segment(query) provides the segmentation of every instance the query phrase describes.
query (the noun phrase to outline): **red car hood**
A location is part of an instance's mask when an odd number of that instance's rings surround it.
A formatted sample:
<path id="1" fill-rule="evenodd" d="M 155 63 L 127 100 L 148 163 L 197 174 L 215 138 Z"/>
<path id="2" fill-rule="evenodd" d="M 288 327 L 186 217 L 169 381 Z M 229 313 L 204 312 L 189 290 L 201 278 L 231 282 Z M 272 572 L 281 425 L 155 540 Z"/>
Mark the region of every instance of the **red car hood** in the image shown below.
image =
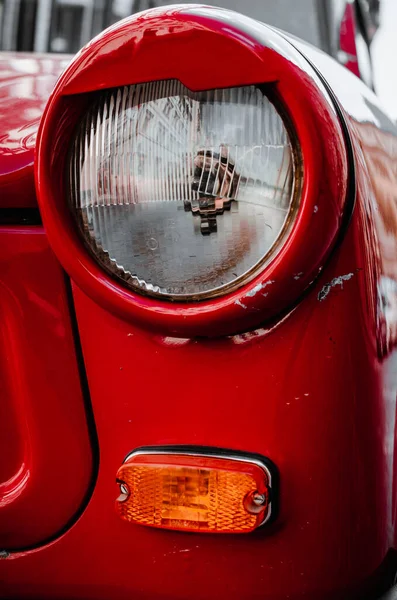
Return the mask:
<path id="1" fill-rule="evenodd" d="M 0 53 L 0 208 L 13 208 L 36 207 L 36 199 L 33 172 L 34 150 L 37 131 L 41 116 L 49 96 L 59 75 L 68 64 L 70 57 L 63 55 L 54 55 L 19 53 Z"/>

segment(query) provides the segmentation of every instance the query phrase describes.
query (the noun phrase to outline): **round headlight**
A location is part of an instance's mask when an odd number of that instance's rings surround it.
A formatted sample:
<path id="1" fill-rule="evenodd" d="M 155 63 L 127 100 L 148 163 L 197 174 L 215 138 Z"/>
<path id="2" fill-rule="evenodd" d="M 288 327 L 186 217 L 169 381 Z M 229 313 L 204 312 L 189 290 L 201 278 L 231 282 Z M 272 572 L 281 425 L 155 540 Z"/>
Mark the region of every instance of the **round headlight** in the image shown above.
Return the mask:
<path id="1" fill-rule="evenodd" d="M 71 203 L 86 242 L 104 268 L 120 278 L 134 290 L 156 296 L 180 300 L 194 300 L 218 295 L 237 288 L 255 275 L 273 252 L 291 220 L 294 179 L 293 153 L 284 123 L 274 106 L 259 88 L 254 86 L 197 92 L 192 92 L 177 81 L 163 81 L 119 88 L 99 93 L 80 123 L 72 144 L 70 163 Z"/>

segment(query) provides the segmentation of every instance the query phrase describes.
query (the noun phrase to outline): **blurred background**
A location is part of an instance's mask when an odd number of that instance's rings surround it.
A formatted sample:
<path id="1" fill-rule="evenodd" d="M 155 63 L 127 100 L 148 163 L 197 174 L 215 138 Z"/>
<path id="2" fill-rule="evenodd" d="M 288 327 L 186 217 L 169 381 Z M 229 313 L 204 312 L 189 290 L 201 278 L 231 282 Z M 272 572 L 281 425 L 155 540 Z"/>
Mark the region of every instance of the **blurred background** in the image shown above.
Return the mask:
<path id="1" fill-rule="evenodd" d="M 397 77 L 390 65 L 397 50 L 397 0 L 206 0 L 204 4 L 211 4 L 235 10 L 289 32 L 319 47 L 347 67 L 374 89 L 392 117 L 397 119 Z M 75 53 L 97 33 L 120 19 L 145 9 L 175 3 L 168 0 L 0 0 L 0 50 L 69 53 Z"/>

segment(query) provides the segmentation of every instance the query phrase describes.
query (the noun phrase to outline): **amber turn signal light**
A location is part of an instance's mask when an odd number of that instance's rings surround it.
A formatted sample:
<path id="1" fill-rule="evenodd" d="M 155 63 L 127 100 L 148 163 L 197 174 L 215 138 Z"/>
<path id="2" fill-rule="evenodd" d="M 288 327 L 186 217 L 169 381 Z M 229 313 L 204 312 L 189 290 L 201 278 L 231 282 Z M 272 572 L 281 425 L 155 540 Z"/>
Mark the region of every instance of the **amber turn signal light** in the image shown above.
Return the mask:
<path id="1" fill-rule="evenodd" d="M 252 531 L 269 519 L 271 508 L 270 496 L 271 476 L 265 465 L 239 457 L 149 452 L 138 451 L 129 455 L 119 470 L 117 476 L 120 494 L 116 502 L 116 509 L 122 518 L 133 523 L 166 529 L 216 533 L 244 533 Z"/>

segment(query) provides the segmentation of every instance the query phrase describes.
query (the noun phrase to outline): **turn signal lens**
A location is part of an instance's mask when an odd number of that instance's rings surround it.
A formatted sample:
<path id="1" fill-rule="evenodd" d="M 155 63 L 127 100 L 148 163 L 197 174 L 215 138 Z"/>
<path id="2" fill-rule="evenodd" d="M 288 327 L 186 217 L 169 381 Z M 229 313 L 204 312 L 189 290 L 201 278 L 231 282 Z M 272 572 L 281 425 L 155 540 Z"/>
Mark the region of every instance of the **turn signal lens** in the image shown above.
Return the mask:
<path id="1" fill-rule="evenodd" d="M 137 454 L 132 456 L 120 467 L 117 477 L 121 492 L 116 504 L 116 509 L 122 518 L 133 523 L 168 529 L 191 531 L 221 533 L 241 533 L 250 532 L 263 523 L 270 516 L 269 473 L 259 464 L 226 458 L 217 458 L 202 456 L 188 456 L 167 454 Z"/>
<path id="2" fill-rule="evenodd" d="M 262 90 L 254 86 L 198 92 L 192 92 L 177 81 L 160 81 L 99 92 L 78 127 L 71 149 L 69 170 L 70 202 L 86 242 L 103 267 L 136 291 L 168 299 L 195 300 L 220 295 L 238 287 L 256 275 L 270 256 L 274 256 L 293 220 L 294 163 L 291 143 L 282 119 L 275 107 Z"/>

